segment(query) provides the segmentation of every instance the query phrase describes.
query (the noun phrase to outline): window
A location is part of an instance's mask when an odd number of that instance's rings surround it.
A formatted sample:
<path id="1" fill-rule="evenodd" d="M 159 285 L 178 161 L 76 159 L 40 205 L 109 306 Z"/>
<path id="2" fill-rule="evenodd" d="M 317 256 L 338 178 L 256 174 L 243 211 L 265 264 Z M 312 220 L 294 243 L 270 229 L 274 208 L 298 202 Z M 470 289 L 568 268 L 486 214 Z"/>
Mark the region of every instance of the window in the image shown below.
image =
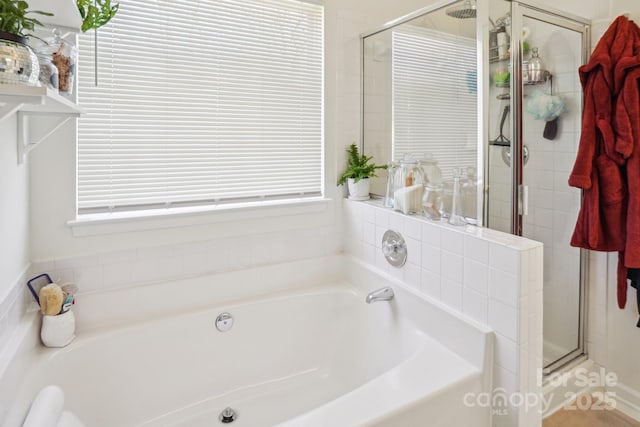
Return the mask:
<path id="1" fill-rule="evenodd" d="M 423 153 L 425 145 L 429 147 L 430 153 L 437 160 L 445 178 L 450 178 L 455 167 L 477 166 L 477 133 L 476 40 L 414 26 L 393 32 L 392 40 L 393 106 L 393 159 L 400 160 L 404 154 Z M 451 127 L 452 119 L 456 125 Z"/>
<path id="2" fill-rule="evenodd" d="M 94 85 L 94 33 L 80 36 L 79 102 L 87 114 L 78 121 L 78 213 L 106 212 L 285 198 L 320 196 L 322 190 L 323 100 L 323 8 L 316 4 L 290 0 L 120 0 L 120 10 L 114 19 L 99 31 L 99 86 Z"/>

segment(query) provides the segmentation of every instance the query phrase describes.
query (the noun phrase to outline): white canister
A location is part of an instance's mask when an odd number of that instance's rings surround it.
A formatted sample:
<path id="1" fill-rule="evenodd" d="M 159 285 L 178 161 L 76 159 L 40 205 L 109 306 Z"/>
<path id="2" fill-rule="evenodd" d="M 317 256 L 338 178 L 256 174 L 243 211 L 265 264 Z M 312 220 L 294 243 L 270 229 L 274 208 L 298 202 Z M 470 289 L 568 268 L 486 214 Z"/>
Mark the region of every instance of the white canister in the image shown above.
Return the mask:
<path id="1" fill-rule="evenodd" d="M 48 347 L 55 347 L 57 348 L 64 347 L 71 343 L 75 337 L 75 317 L 73 311 L 70 310 L 64 313 L 54 316 L 44 315 L 42 320 L 41 337 L 43 344 Z"/>

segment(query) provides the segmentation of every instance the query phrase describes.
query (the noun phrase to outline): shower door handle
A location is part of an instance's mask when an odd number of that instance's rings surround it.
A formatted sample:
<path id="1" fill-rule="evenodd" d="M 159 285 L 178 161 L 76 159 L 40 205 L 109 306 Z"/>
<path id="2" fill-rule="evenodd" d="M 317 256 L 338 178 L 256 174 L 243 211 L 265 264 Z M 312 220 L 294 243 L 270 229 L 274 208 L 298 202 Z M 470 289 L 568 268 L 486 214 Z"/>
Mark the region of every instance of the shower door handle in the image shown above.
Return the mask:
<path id="1" fill-rule="evenodd" d="M 518 210 L 520 215 L 524 216 L 528 215 L 528 199 L 529 201 L 528 194 L 528 186 L 524 185 L 519 185 L 519 193 L 518 191 L 519 196 L 518 205 L 519 209 Z"/>

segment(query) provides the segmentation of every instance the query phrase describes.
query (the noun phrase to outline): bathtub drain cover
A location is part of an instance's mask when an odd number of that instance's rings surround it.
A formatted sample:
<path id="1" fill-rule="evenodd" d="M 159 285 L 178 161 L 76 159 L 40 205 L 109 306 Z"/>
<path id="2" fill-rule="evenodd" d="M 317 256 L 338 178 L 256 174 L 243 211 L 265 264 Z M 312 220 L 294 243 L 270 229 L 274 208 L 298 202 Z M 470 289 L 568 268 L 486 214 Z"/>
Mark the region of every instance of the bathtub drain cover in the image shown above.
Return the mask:
<path id="1" fill-rule="evenodd" d="M 221 332 L 226 332 L 230 330 L 233 326 L 234 321 L 233 316 L 229 313 L 225 312 L 218 315 L 215 322 L 216 326 L 217 329 Z"/>
<path id="2" fill-rule="evenodd" d="M 237 418 L 237 414 L 232 408 L 228 407 L 223 410 L 219 416 L 219 421 L 224 424 L 226 424 L 234 422 Z"/>

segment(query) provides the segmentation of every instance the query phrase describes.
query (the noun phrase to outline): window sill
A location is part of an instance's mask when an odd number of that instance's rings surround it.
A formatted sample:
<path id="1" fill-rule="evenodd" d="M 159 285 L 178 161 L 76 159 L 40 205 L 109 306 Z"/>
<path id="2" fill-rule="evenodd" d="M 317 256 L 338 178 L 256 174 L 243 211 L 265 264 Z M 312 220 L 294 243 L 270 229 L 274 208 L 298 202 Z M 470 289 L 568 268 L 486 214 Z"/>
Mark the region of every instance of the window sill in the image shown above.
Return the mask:
<path id="1" fill-rule="evenodd" d="M 73 236 L 78 237 L 180 227 L 225 222 L 284 216 L 327 212 L 331 199 L 318 197 L 317 198 L 291 199 L 260 202 L 250 202 L 209 206 L 160 209 L 113 213 L 87 214 L 80 215 L 74 220 L 68 221 L 67 225 L 71 228 Z"/>

